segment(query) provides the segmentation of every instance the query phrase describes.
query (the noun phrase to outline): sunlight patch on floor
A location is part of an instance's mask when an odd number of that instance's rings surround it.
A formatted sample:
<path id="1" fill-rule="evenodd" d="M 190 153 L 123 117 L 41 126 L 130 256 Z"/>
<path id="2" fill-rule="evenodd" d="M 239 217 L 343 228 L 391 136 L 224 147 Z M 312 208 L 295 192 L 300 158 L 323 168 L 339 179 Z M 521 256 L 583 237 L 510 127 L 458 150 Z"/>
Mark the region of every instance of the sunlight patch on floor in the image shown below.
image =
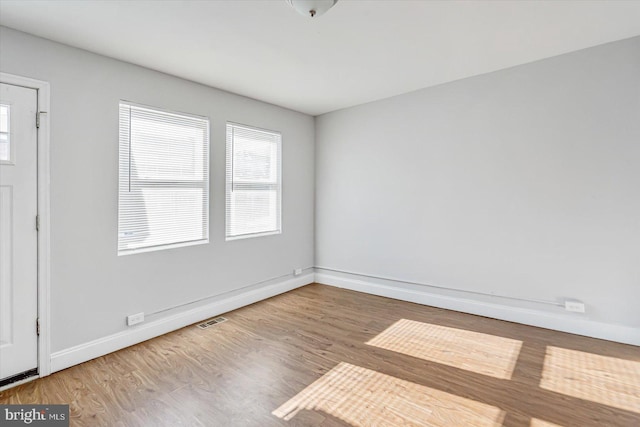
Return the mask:
<path id="1" fill-rule="evenodd" d="M 547 347 L 540 387 L 570 396 L 634 412 L 640 413 L 640 362 L 605 356 L 573 350 L 555 347 Z"/>
<path id="2" fill-rule="evenodd" d="M 531 420 L 530 427 L 563 427 L 563 426 L 549 422 L 534 418 L 532 419 Z"/>
<path id="3" fill-rule="evenodd" d="M 522 345 L 522 341 L 460 329 L 419 322 L 405 319 L 401 319 L 371 340 L 366 344 L 418 358 L 435 362 L 465 370 L 502 379 L 510 379 L 512 374 Z"/>
<path id="4" fill-rule="evenodd" d="M 409 425 L 414 426 L 433 426 L 472 425 L 477 427 L 492 426 L 501 426 L 505 413 L 499 408 L 400 379 L 371 370 L 342 362 L 293 398 L 274 411 L 273 415 L 286 420 L 292 419 L 300 410 L 319 410 L 338 418 L 355 427 L 361 427 L 374 425 L 385 426 Z"/>

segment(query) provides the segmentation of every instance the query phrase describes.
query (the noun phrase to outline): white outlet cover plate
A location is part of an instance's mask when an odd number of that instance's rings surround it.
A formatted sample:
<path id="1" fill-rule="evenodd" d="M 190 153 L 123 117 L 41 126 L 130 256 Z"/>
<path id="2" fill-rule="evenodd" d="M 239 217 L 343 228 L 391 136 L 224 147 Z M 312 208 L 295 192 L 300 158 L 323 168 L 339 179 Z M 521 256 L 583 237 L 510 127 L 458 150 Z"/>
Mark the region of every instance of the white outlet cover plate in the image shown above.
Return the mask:
<path id="1" fill-rule="evenodd" d="M 144 313 L 138 313 L 131 315 L 127 316 L 127 325 L 130 326 L 140 323 L 144 321 Z"/>
<path id="2" fill-rule="evenodd" d="M 566 300 L 565 303 L 565 308 L 567 311 L 583 313 L 585 312 L 585 305 L 583 302 L 575 300 Z"/>

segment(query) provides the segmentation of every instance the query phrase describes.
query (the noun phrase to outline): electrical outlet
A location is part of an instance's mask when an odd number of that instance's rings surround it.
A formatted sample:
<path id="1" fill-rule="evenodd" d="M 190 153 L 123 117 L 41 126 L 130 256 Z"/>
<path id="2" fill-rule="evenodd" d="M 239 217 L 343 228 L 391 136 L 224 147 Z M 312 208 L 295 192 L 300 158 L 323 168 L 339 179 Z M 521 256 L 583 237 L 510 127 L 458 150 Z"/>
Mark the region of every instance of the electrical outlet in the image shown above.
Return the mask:
<path id="1" fill-rule="evenodd" d="M 139 313 L 127 316 L 127 325 L 130 326 L 140 323 L 144 321 L 144 312 L 140 312 L 142 313 Z"/>
<path id="2" fill-rule="evenodd" d="M 294 276 L 296 276 L 301 275 L 303 270 L 301 269 L 303 268 L 298 268 L 294 269 Z"/>
<path id="3" fill-rule="evenodd" d="M 565 307 L 565 310 L 573 312 L 584 313 L 585 313 L 585 304 L 582 302 L 578 300 L 571 299 L 567 299 L 564 303 Z"/>

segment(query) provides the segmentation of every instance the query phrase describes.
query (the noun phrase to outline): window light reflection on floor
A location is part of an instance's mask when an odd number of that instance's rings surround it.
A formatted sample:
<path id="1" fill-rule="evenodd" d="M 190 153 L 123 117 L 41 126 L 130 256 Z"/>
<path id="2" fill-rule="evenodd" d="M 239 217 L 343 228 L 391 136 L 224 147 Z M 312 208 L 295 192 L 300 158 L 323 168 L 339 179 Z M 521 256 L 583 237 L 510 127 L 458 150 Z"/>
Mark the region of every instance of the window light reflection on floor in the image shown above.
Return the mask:
<path id="1" fill-rule="evenodd" d="M 548 346 L 546 352 L 544 367 L 540 387 L 552 391 L 574 397 L 634 412 L 640 414 L 640 362 L 605 356 L 574 350 Z"/>
<path id="2" fill-rule="evenodd" d="M 563 426 L 534 418 L 532 419 L 531 420 L 530 427 L 563 427 Z"/>
<path id="3" fill-rule="evenodd" d="M 505 415 L 499 408 L 417 384 L 364 368 L 342 362 L 315 382 L 273 412 L 274 416 L 290 421 L 301 409 L 322 411 L 346 422 L 355 427 L 376 425 L 385 426 L 411 425 L 416 426 L 431 426 L 472 425 L 478 427 L 501 425 Z"/>
<path id="4" fill-rule="evenodd" d="M 522 345 L 522 341 L 460 329 L 419 322 L 405 319 L 401 319 L 371 340 L 366 344 L 399 353 L 502 379 L 510 379 Z"/>

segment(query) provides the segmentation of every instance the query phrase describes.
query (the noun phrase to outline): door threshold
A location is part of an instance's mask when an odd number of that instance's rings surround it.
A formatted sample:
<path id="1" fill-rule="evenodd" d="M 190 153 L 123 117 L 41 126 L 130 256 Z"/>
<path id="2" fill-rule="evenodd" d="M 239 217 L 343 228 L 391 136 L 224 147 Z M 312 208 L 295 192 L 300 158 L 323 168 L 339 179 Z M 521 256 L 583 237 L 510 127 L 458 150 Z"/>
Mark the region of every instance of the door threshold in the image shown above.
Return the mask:
<path id="1" fill-rule="evenodd" d="M 9 377 L 0 381 L 0 392 L 10 388 L 30 381 L 34 379 L 38 378 L 38 370 L 39 369 L 35 368 L 28 371 L 23 372 L 19 374 Z"/>

